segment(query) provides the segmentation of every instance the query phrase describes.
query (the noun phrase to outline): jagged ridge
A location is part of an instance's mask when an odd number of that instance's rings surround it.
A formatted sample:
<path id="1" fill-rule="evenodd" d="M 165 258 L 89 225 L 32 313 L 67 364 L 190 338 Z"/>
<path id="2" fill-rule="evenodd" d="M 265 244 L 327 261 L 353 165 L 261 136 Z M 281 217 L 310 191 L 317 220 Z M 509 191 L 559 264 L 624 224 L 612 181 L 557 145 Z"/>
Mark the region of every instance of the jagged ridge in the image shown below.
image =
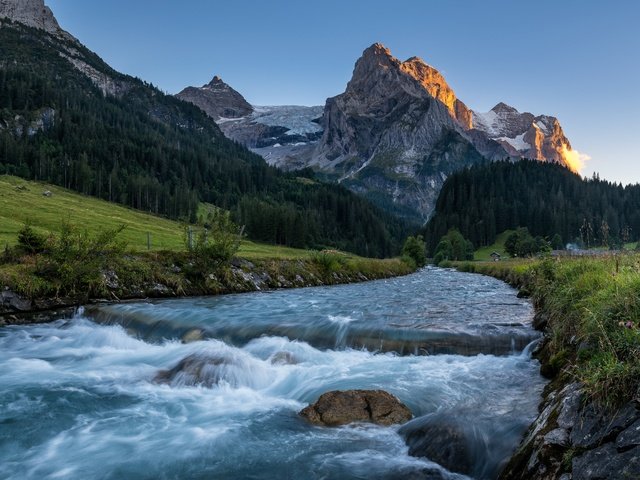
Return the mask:
<path id="1" fill-rule="evenodd" d="M 270 163 L 287 170 L 311 167 L 396 213 L 424 221 L 431 213 L 440 188 L 447 175 L 466 166 L 488 161 L 525 158 L 556 162 L 571 167 L 571 147 L 556 117 L 521 112 L 501 102 L 488 113 L 471 111 L 457 96 L 439 71 L 415 56 L 403 62 L 394 57 L 384 45 L 377 43 L 366 49 L 356 64 L 351 78 L 344 93 L 327 100 L 318 130 L 303 137 L 290 136 L 288 124 L 299 123 L 308 112 L 300 109 L 278 112 L 278 122 L 263 123 L 256 111 L 237 119 L 218 118 L 219 124 L 226 135 L 253 149 Z M 226 96 L 218 96 L 216 108 L 223 109 L 235 103 L 235 96 L 228 95 L 229 87 Z M 191 98 L 194 103 L 207 111 L 211 108 L 205 99 Z M 212 98 L 206 87 L 198 89 L 197 96 Z"/>

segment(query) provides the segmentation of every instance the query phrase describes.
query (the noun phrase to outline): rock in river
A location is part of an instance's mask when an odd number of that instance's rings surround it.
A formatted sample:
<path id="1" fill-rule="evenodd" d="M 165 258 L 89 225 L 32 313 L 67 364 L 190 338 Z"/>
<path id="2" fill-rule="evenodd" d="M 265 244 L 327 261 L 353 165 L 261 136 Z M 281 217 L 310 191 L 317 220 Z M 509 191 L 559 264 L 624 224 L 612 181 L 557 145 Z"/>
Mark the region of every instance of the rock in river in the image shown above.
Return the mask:
<path id="1" fill-rule="evenodd" d="M 410 410 L 394 396 L 382 390 L 348 390 L 346 391 L 331 391 L 321 395 L 317 402 L 303 409 L 299 414 L 313 424 L 324 426 L 338 426 L 356 422 L 365 422 L 386 425 L 405 423 L 413 417 Z"/>
<path id="2" fill-rule="evenodd" d="M 233 386 L 237 386 L 243 383 L 243 372 L 248 371 L 248 367 L 238 358 L 223 354 L 191 354 L 183 359 L 171 369 L 159 371 L 154 378 L 155 383 L 172 385 L 173 387 L 200 386 L 211 388 L 223 381 Z"/>
<path id="3" fill-rule="evenodd" d="M 471 474 L 477 462 L 475 450 L 473 446 L 479 440 L 471 438 L 467 431 L 453 419 L 426 416 L 417 419 L 402 427 L 400 433 L 406 438 L 406 442 L 409 447 L 409 455 L 419 457 L 425 457 L 454 472 L 466 474 Z"/>

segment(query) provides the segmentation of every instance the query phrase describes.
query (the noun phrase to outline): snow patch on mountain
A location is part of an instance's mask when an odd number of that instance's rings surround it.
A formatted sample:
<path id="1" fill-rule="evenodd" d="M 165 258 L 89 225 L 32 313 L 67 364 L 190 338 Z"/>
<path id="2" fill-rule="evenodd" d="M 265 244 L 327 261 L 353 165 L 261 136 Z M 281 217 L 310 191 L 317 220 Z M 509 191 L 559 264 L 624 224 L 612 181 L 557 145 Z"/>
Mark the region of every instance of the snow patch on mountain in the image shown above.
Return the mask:
<path id="1" fill-rule="evenodd" d="M 531 145 L 524 140 L 526 132 L 514 137 L 516 138 L 499 137 L 495 139 L 499 141 L 503 141 L 507 143 L 517 150 L 522 152 L 527 150 L 531 148 Z"/>
<path id="2" fill-rule="evenodd" d="M 324 110 L 324 106 L 253 106 L 254 110 L 246 119 L 268 126 L 288 128 L 286 135 L 306 135 L 321 132 L 322 128 L 315 120 L 319 119 L 322 115 Z"/>
<path id="3" fill-rule="evenodd" d="M 495 135 L 499 134 L 499 129 L 500 127 L 498 115 L 493 111 L 491 111 L 482 113 L 480 112 L 473 111 L 473 126 L 491 135 Z"/>
<path id="4" fill-rule="evenodd" d="M 536 122 L 533 124 L 543 132 L 545 133 L 549 133 L 549 129 L 546 124 L 542 121 L 540 120 Z"/>

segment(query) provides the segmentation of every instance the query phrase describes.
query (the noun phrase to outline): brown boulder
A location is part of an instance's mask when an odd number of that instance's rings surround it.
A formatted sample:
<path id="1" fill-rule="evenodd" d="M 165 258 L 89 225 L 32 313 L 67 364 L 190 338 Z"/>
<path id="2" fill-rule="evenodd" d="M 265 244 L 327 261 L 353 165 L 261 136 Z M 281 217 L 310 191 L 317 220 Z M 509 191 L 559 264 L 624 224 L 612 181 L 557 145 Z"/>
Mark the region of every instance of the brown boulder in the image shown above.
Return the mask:
<path id="1" fill-rule="evenodd" d="M 300 415 L 314 425 L 329 426 L 338 426 L 356 422 L 365 422 L 386 425 L 405 423 L 413 417 L 410 410 L 394 396 L 382 390 L 349 390 L 347 391 L 331 391 L 321 395 L 317 402 L 300 411 Z"/>

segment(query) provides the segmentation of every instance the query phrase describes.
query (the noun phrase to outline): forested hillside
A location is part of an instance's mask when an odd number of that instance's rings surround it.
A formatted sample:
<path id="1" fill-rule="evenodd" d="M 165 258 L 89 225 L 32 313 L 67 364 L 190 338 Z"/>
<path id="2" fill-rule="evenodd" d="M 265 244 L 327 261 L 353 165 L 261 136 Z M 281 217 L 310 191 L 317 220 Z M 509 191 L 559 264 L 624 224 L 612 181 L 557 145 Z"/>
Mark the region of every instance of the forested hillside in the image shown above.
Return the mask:
<path id="1" fill-rule="evenodd" d="M 0 26 L 0 173 L 50 182 L 87 194 L 172 218 L 194 220 L 199 202 L 208 202 L 232 211 L 237 222 L 247 225 L 247 233 L 251 238 L 298 247 L 333 246 L 371 256 L 385 256 L 396 253 L 407 226 L 342 188 L 323 184 L 311 179 L 284 174 L 269 166 L 259 157 L 224 137 L 215 124 L 198 108 L 167 95 L 141 80 L 117 73 L 81 44 L 4 20 Z M 82 62 L 83 72 L 70 62 Z"/>
<path id="2" fill-rule="evenodd" d="M 597 178 L 585 179 L 558 164 L 524 160 L 516 162 L 498 162 L 485 166 L 473 167 L 450 176 L 445 183 L 438 199 L 435 214 L 424 229 L 429 248 L 432 252 L 440 238 L 451 228 L 456 228 L 477 247 L 492 244 L 499 232 L 526 226 L 532 234 L 550 238 L 557 234 L 566 242 L 578 242 L 588 246 L 603 245 L 608 246 L 637 239 L 640 234 L 640 185 L 624 186 Z"/>

